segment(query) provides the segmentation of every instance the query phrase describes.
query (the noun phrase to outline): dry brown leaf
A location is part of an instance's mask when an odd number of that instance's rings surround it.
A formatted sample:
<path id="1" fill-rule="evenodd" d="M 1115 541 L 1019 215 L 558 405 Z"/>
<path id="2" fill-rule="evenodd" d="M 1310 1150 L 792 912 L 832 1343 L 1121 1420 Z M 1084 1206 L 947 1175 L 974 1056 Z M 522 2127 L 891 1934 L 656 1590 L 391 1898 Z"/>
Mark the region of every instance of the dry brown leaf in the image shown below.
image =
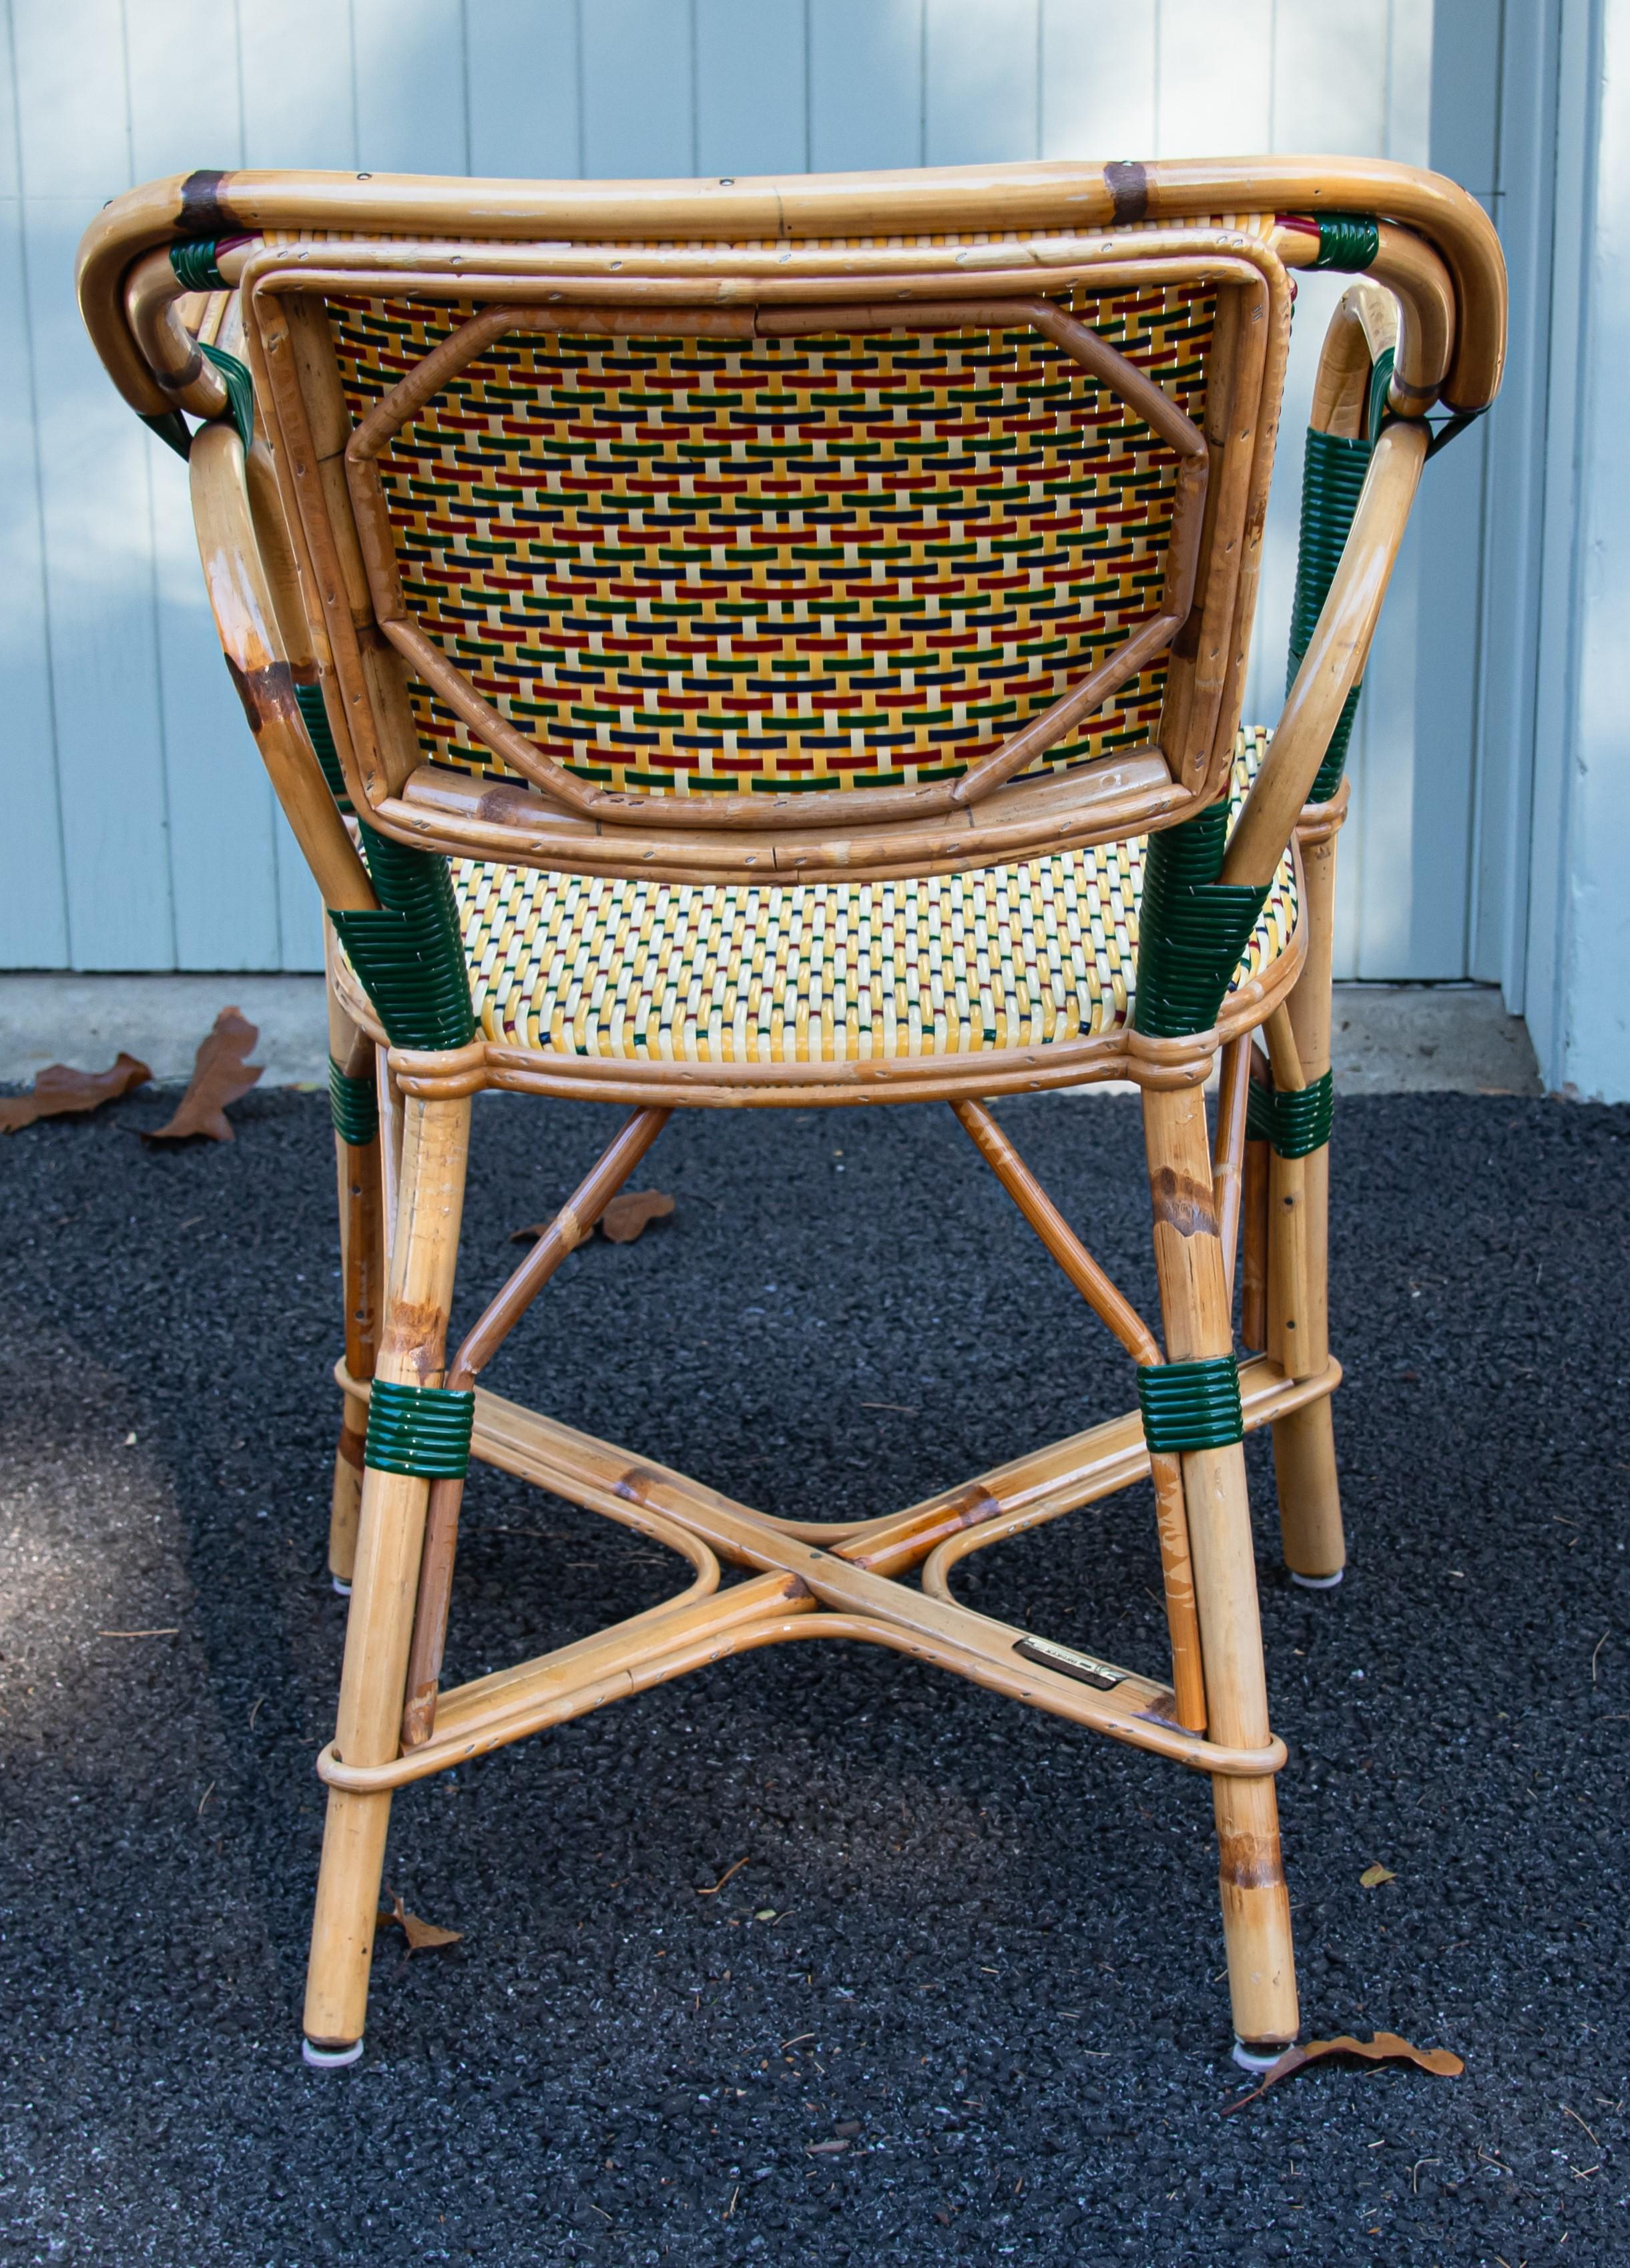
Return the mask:
<path id="1" fill-rule="evenodd" d="M 0 1132 L 14 1132 L 44 1117 L 90 1112 L 151 1080 L 152 1074 L 147 1065 L 122 1050 L 111 1068 L 102 1072 L 85 1072 L 60 1064 L 48 1066 L 38 1074 L 29 1094 L 0 1099 Z"/>
<path id="2" fill-rule="evenodd" d="M 1370 2063 L 1403 2061 L 1437 2076 L 1459 2076 L 1465 2069 L 1463 2059 L 1449 2051 L 1439 2049 L 1421 2051 L 1399 2035 L 1382 2031 L 1368 2042 L 1346 2034 L 1324 2040 L 1314 2040 L 1290 2049 L 1269 2068 L 1256 2088 L 1225 2106 L 1224 2116 L 1259 2098 L 1270 2087 L 1312 2063 L 1338 2056 L 1351 2056 Z"/>
<path id="3" fill-rule="evenodd" d="M 262 1067 L 247 1065 L 246 1059 L 258 1040 L 258 1029 L 234 1006 L 222 1009 L 212 1028 L 197 1050 L 192 1079 L 174 1114 L 164 1127 L 142 1135 L 146 1142 L 180 1141 L 203 1136 L 219 1142 L 234 1140 L 234 1131 L 225 1115 L 225 1107 L 248 1092 L 261 1078 Z"/>
<path id="4" fill-rule="evenodd" d="M 1372 1863 L 1361 1874 L 1359 1879 L 1361 1887 L 1371 1889 L 1398 1879 L 1395 1873 L 1379 1863 Z"/>
<path id="5" fill-rule="evenodd" d="M 409 1955 L 423 1950 L 440 1948 L 461 1941 L 462 1933 L 446 1929 L 429 1923 L 407 1911 L 399 1895 L 389 1893 L 392 1902 L 390 1907 L 379 1909 L 378 1921 L 380 1926 L 397 1926 L 403 1931 Z"/>
<path id="6" fill-rule="evenodd" d="M 655 1190 L 621 1193 L 608 1202 L 597 1226 L 608 1241 L 625 1244 L 637 1239 L 652 1220 L 670 1216 L 675 1208 L 674 1197 Z M 517 1243 L 537 1242 L 554 1225 L 553 1219 L 527 1225 L 511 1233 L 509 1241 Z"/>
<path id="7" fill-rule="evenodd" d="M 674 1197 L 663 1197 L 660 1189 L 625 1189 L 619 1197 L 613 1197 L 598 1220 L 601 1234 L 616 1245 L 630 1245 L 654 1220 L 665 1220 L 674 1210 Z M 551 1220 L 528 1220 L 523 1229 L 510 1229 L 510 1244 L 534 1245 L 557 1224 Z"/>
<path id="8" fill-rule="evenodd" d="M 635 1192 L 624 1191 L 611 1199 L 602 1213 L 600 1225 L 602 1234 L 613 1243 L 625 1243 L 637 1240 L 652 1220 L 668 1217 L 675 1211 L 675 1200 L 671 1196 L 653 1189 Z"/>

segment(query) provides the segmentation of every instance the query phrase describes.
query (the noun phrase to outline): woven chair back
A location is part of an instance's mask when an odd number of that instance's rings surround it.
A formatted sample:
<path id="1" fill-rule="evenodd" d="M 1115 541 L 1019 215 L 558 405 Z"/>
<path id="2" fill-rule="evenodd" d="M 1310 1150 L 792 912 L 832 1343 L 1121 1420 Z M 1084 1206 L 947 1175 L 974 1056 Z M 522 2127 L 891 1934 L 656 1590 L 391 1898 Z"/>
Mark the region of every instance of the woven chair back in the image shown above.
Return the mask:
<path id="1" fill-rule="evenodd" d="M 383 238 L 265 242 L 245 274 L 247 344 L 325 618 L 336 737 L 363 795 L 394 831 L 402 799 L 490 828 L 543 808 L 594 829 L 597 867 L 617 863 L 616 830 L 842 836 L 827 860 L 927 872 L 1135 831 L 1218 795 L 1232 757 L 1288 329 L 1290 288 L 1265 221 L 1070 232 L 792 242 L 406 245 Z M 884 852 L 866 833 L 905 823 L 943 837 Z M 556 837 L 516 850 L 528 863 L 572 864 L 572 843 Z M 746 848 L 705 858 L 707 872 L 763 871 Z M 970 812 L 990 823 L 991 850 L 965 839 Z"/>
<path id="2" fill-rule="evenodd" d="M 375 460 L 402 596 L 415 624 L 498 716 L 579 782 L 638 797 L 826 797 L 957 781 L 1116 658 L 1162 608 L 1170 558 L 1179 453 L 1109 382 L 1027 323 L 912 333 L 873 329 L 748 338 L 522 331 L 485 341 L 391 437 Z M 1154 284 L 1135 291 L 1059 293 L 1055 303 L 1149 378 L 1197 428 L 1202 425 L 1217 296 L 1202 284 Z M 345 403 L 358 426 L 476 311 L 347 294 L 325 309 Z M 1058 769 L 1159 741 L 1169 656 L 1159 652 L 1019 769 Z M 408 686 L 417 742 L 436 763 L 513 776 L 515 769 L 417 671 Z"/>

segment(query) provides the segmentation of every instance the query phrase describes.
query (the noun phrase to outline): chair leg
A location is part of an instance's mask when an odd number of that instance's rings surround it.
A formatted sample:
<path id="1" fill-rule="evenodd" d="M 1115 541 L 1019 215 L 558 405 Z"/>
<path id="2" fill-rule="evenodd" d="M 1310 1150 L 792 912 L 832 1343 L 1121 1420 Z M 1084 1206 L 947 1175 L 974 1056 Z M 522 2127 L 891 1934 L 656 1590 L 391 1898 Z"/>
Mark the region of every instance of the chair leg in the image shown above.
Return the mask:
<path id="1" fill-rule="evenodd" d="M 373 1377 L 383 1274 L 380 1153 L 379 1137 L 362 1145 L 349 1144 L 336 1130 L 336 1145 L 339 1198 L 341 1268 L 344 1310 L 345 1364 L 348 1373 L 360 1383 Z M 328 1562 L 336 1589 L 348 1589 L 352 1582 L 363 1481 L 367 1405 L 359 1396 L 346 1395 L 334 1471 Z"/>
<path id="2" fill-rule="evenodd" d="M 339 1756 L 365 1765 L 391 1761 L 397 1754 L 429 1481 L 369 1468 L 365 1476 L 336 1735 Z M 468 1099 L 407 1102 L 399 1208 L 376 1377 L 419 1388 L 441 1383 L 465 1177 L 471 1102 Z M 329 1790 L 303 2020 L 308 2061 L 351 2061 L 360 2050 L 390 1805 L 390 1795 Z"/>
<path id="3" fill-rule="evenodd" d="M 1328 1365 L 1328 1226 L 1329 1148 L 1326 1145 L 1301 1160 L 1271 1160 L 1269 1231 L 1284 1247 L 1294 1234 L 1300 1253 L 1294 1270 L 1269 1263 L 1269 1351 L 1294 1377 L 1315 1376 Z M 1283 1552 L 1293 1580 L 1309 1588 L 1331 1588 L 1340 1581 L 1346 1557 L 1331 1401 L 1326 1395 L 1276 1422 L 1272 1428 Z M 1310 1085 L 1330 1069 L 1332 941 L 1338 813 L 1334 823 L 1302 833 L 1305 918 L 1309 926 L 1309 956 L 1287 1005 L 1303 1077 Z M 1294 1276 L 1294 1299 L 1284 1289 Z"/>
<path id="4" fill-rule="evenodd" d="M 382 1163 L 376 1106 L 372 1100 L 376 1086 L 375 1046 L 348 1016 L 336 991 L 334 979 L 336 941 L 331 925 L 324 923 L 328 968 L 327 1006 L 332 1094 L 335 1097 L 336 1174 L 346 1370 L 359 1383 L 372 1377 L 384 1278 L 382 1218 Z M 336 1592 L 348 1593 L 352 1580 L 362 1484 L 367 1404 L 358 1396 L 346 1395 L 331 1494 L 328 1565 Z"/>
<path id="5" fill-rule="evenodd" d="M 1182 1461 L 1211 1736 L 1229 1745 L 1264 1746 L 1271 1736 L 1243 1444 L 1184 1452 Z M 1281 1860 L 1273 1778 L 1213 1778 L 1222 1917 L 1237 2054 L 1256 2058 L 1281 2050 L 1297 2036 L 1299 2017 L 1288 1898 Z M 1204 1360 L 1233 1351 L 1228 1300 L 1213 1194 L 1204 1095 L 1199 1089 L 1144 1090 L 1145 1136 L 1154 1217 L 1154 1238 L 1169 1361 Z"/>

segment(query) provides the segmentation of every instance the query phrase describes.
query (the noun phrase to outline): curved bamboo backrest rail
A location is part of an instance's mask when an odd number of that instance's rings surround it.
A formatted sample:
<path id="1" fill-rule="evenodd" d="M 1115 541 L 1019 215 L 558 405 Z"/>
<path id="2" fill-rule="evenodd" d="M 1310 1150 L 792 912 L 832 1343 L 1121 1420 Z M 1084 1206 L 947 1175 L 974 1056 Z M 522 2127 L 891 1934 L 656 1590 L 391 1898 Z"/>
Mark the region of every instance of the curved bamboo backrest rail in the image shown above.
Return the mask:
<path id="1" fill-rule="evenodd" d="M 122 292 L 128 271 L 143 254 L 178 240 L 279 231 L 528 240 L 783 244 L 790 239 L 860 239 L 949 232 L 1120 226 L 1145 221 L 1196 219 L 1213 213 L 1358 213 L 1404 225 L 1435 249 L 1453 284 L 1457 334 L 1441 396 L 1456 411 L 1486 408 L 1499 388 L 1506 328 L 1506 275 L 1494 225 L 1472 197 L 1444 177 L 1388 161 L 1292 156 L 1088 165 L 1067 160 L 904 172 L 706 180 L 521 182 L 459 178 L 258 171 L 198 172 L 153 182 L 112 201 L 85 233 L 77 279 L 82 311 L 102 359 L 131 406 L 148 416 L 171 409 L 126 319 Z"/>

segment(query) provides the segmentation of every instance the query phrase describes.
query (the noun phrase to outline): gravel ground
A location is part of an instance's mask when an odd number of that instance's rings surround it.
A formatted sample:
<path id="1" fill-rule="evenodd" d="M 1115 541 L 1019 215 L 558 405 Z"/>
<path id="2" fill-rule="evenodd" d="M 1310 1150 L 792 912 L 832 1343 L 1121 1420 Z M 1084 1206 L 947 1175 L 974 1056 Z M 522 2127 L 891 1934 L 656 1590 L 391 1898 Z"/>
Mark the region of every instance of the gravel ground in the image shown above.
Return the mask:
<path id="1" fill-rule="evenodd" d="M 237 1108 L 237 1145 L 148 1154 L 133 1137 L 169 1107 L 152 1095 L 5 1144 L 3 1455 L 0 2261 L 140 2264 L 856 2262 L 1614 2264 L 1630 2260 L 1624 2007 L 1626 1646 L 1623 1330 L 1629 1113 L 1497 1097 L 1361 1099 L 1338 1128 L 1339 1423 L 1353 1566 L 1336 1594 L 1297 1593 L 1279 1568 L 1266 1447 L 1251 1445 L 1270 1678 L 1291 1760 L 1280 1783 L 1309 2032 L 1390 2028 L 1464 2055 L 1464 2078 L 1323 2067 L 1236 2115 L 1205 1784 L 878 1651 L 788 1647 L 744 1658 L 507 1751 L 398 1800 L 387 1878 L 416 1912 L 465 1933 L 452 1950 L 413 1957 L 382 1936 L 365 2063 L 337 2075 L 301 2067 L 297 2014 L 321 1814 L 311 1758 L 330 1730 L 343 1615 L 323 1569 L 336 1317 L 329 1138 L 321 1096 L 268 1092 Z M 1051 1268 L 944 1111 L 678 1116 L 643 1172 L 678 1208 L 633 1247 L 583 1249 L 493 1367 L 490 1382 L 778 1511 L 835 1516 L 885 1509 L 1130 1403 L 1126 1366 Z M 665 1555 L 487 1472 L 470 1488 L 448 1666 L 454 1679 L 566 1639 L 675 1587 Z M 1150 1505 L 1139 1490 L 966 1565 L 966 1595 L 1051 1634 L 1155 1668 L 1163 1659 Z M 1013 1103 L 1002 1117 L 1134 1297 L 1152 1299 L 1135 1106 L 1099 1099 Z M 603 1110 L 488 1099 L 478 1107 L 462 1300 L 468 1314 L 517 1256 L 504 1234 L 557 1200 L 613 1121 Z"/>

